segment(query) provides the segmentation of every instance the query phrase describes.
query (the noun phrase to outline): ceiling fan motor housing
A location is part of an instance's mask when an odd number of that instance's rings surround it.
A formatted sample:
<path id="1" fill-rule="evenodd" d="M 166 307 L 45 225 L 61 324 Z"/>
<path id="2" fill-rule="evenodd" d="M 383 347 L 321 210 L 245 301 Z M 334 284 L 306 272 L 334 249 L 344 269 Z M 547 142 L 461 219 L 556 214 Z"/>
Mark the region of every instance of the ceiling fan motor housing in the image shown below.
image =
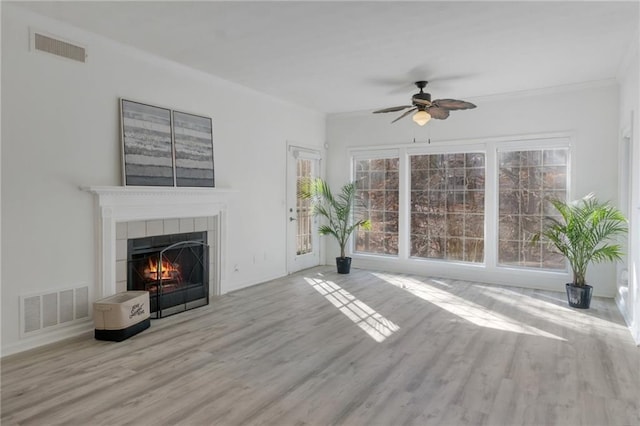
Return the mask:
<path id="1" fill-rule="evenodd" d="M 415 102 L 416 98 L 417 99 L 431 103 L 431 96 L 429 93 L 419 92 L 421 93 L 414 94 L 412 98 L 413 102 L 414 100 L 414 105 L 416 105 Z"/>

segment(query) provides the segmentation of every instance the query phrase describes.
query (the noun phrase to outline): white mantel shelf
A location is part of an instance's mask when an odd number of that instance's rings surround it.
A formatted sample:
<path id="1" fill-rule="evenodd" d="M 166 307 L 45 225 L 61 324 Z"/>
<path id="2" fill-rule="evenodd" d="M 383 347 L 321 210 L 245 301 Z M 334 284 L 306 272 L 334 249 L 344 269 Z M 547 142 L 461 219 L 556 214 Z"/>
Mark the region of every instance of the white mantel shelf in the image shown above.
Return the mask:
<path id="1" fill-rule="evenodd" d="M 84 186 L 80 188 L 93 193 L 106 195 L 111 194 L 137 194 L 141 195 L 164 194 L 178 195 L 205 194 L 224 194 L 235 193 L 238 191 L 227 188 L 214 188 L 186 187 L 157 187 L 135 186 Z"/>
<path id="2" fill-rule="evenodd" d="M 94 194 L 96 201 L 96 224 L 98 231 L 98 293 L 99 297 L 109 296 L 116 293 L 116 222 L 193 217 L 215 217 L 218 222 L 218 253 L 225 254 L 227 205 L 230 197 L 239 191 L 225 188 L 197 188 L 114 186 L 85 186 L 80 189 Z M 223 255 L 217 260 L 221 270 L 221 282 L 224 278 L 225 264 Z"/>
<path id="3" fill-rule="evenodd" d="M 144 220 L 174 218 L 194 216 L 208 216 L 215 215 L 220 209 L 226 209 L 226 205 L 231 195 L 238 192 L 234 190 L 223 188 L 196 188 L 117 186 L 89 186 L 81 188 L 96 195 L 98 206 L 103 210 L 102 215 L 110 216 L 117 221 Z"/>

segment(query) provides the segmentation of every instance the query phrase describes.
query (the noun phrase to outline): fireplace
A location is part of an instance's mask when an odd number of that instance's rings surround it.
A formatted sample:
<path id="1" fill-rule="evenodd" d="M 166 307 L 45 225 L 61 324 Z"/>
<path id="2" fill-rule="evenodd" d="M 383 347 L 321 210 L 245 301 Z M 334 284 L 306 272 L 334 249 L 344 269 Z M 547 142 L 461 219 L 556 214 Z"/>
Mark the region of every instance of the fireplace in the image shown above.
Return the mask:
<path id="1" fill-rule="evenodd" d="M 207 232 L 195 232 L 152 236 L 140 238 L 130 238 L 127 242 L 127 291 L 148 291 L 150 299 L 150 310 L 152 318 L 160 318 L 208 304 L 209 284 L 209 247 L 207 243 Z"/>
<path id="2" fill-rule="evenodd" d="M 82 188 L 95 195 L 97 243 L 97 272 L 95 292 L 95 299 L 107 297 L 127 290 L 128 260 L 128 240 L 132 239 L 193 232 L 206 232 L 209 257 L 208 264 L 208 288 L 203 289 L 210 295 L 219 295 L 225 293 L 226 273 L 228 269 L 226 258 L 228 201 L 236 191 L 230 189 L 214 188 L 187 188 L 94 186 Z M 187 302 L 187 308 L 191 308 L 192 302 Z M 163 309 L 162 315 L 169 314 Z"/>

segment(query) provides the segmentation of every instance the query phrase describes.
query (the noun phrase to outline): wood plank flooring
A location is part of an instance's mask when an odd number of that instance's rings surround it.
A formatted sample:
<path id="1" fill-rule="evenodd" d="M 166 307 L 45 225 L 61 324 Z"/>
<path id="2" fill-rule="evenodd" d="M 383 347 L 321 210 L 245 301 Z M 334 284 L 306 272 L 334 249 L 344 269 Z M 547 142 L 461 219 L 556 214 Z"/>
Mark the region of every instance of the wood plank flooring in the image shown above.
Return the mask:
<path id="1" fill-rule="evenodd" d="M 2 359 L 2 425 L 328 425 L 640 425 L 640 349 L 636 347 L 612 300 L 594 298 L 591 310 L 582 311 L 568 308 L 563 294 L 407 275 L 357 270 L 346 276 L 336 274 L 333 267 L 319 267 L 213 299 L 209 306 L 152 322 L 150 329 L 121 343 L 95 341 L 90 335 Z"/>

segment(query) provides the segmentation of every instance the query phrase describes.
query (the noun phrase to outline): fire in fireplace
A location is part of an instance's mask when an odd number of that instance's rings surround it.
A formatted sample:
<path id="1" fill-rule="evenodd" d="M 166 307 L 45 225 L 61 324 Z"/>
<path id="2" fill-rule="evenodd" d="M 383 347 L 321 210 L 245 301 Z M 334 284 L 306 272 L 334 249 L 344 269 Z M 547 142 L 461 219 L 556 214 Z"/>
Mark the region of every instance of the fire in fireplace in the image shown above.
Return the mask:
<path id="1" fill-rule="evenodd" d="M 178 263 L 171 263 L 166 259 L 161 259 L 161 263 L 156 258 L 149 257 L 148 266 L 144 270 L 144 279 L 150 281 L 155 281 L 161 278 L 164 280 L 170 280 L 181 281 L 180 266 Z M 160 275 L 158 275 L 158 266 L 160 263 Z"/>
<path id="2" fill-rule="evenodd" d="M 208 268 L 209 262 L 209 250 L 206 232 L 187 233 L 128 239 L 128 266 L 127 289 L 135 291 L 148 291 L 150 295 L 150 309 L 152 318 L 159 318 L 208 304 L 209 274 Z"/>

